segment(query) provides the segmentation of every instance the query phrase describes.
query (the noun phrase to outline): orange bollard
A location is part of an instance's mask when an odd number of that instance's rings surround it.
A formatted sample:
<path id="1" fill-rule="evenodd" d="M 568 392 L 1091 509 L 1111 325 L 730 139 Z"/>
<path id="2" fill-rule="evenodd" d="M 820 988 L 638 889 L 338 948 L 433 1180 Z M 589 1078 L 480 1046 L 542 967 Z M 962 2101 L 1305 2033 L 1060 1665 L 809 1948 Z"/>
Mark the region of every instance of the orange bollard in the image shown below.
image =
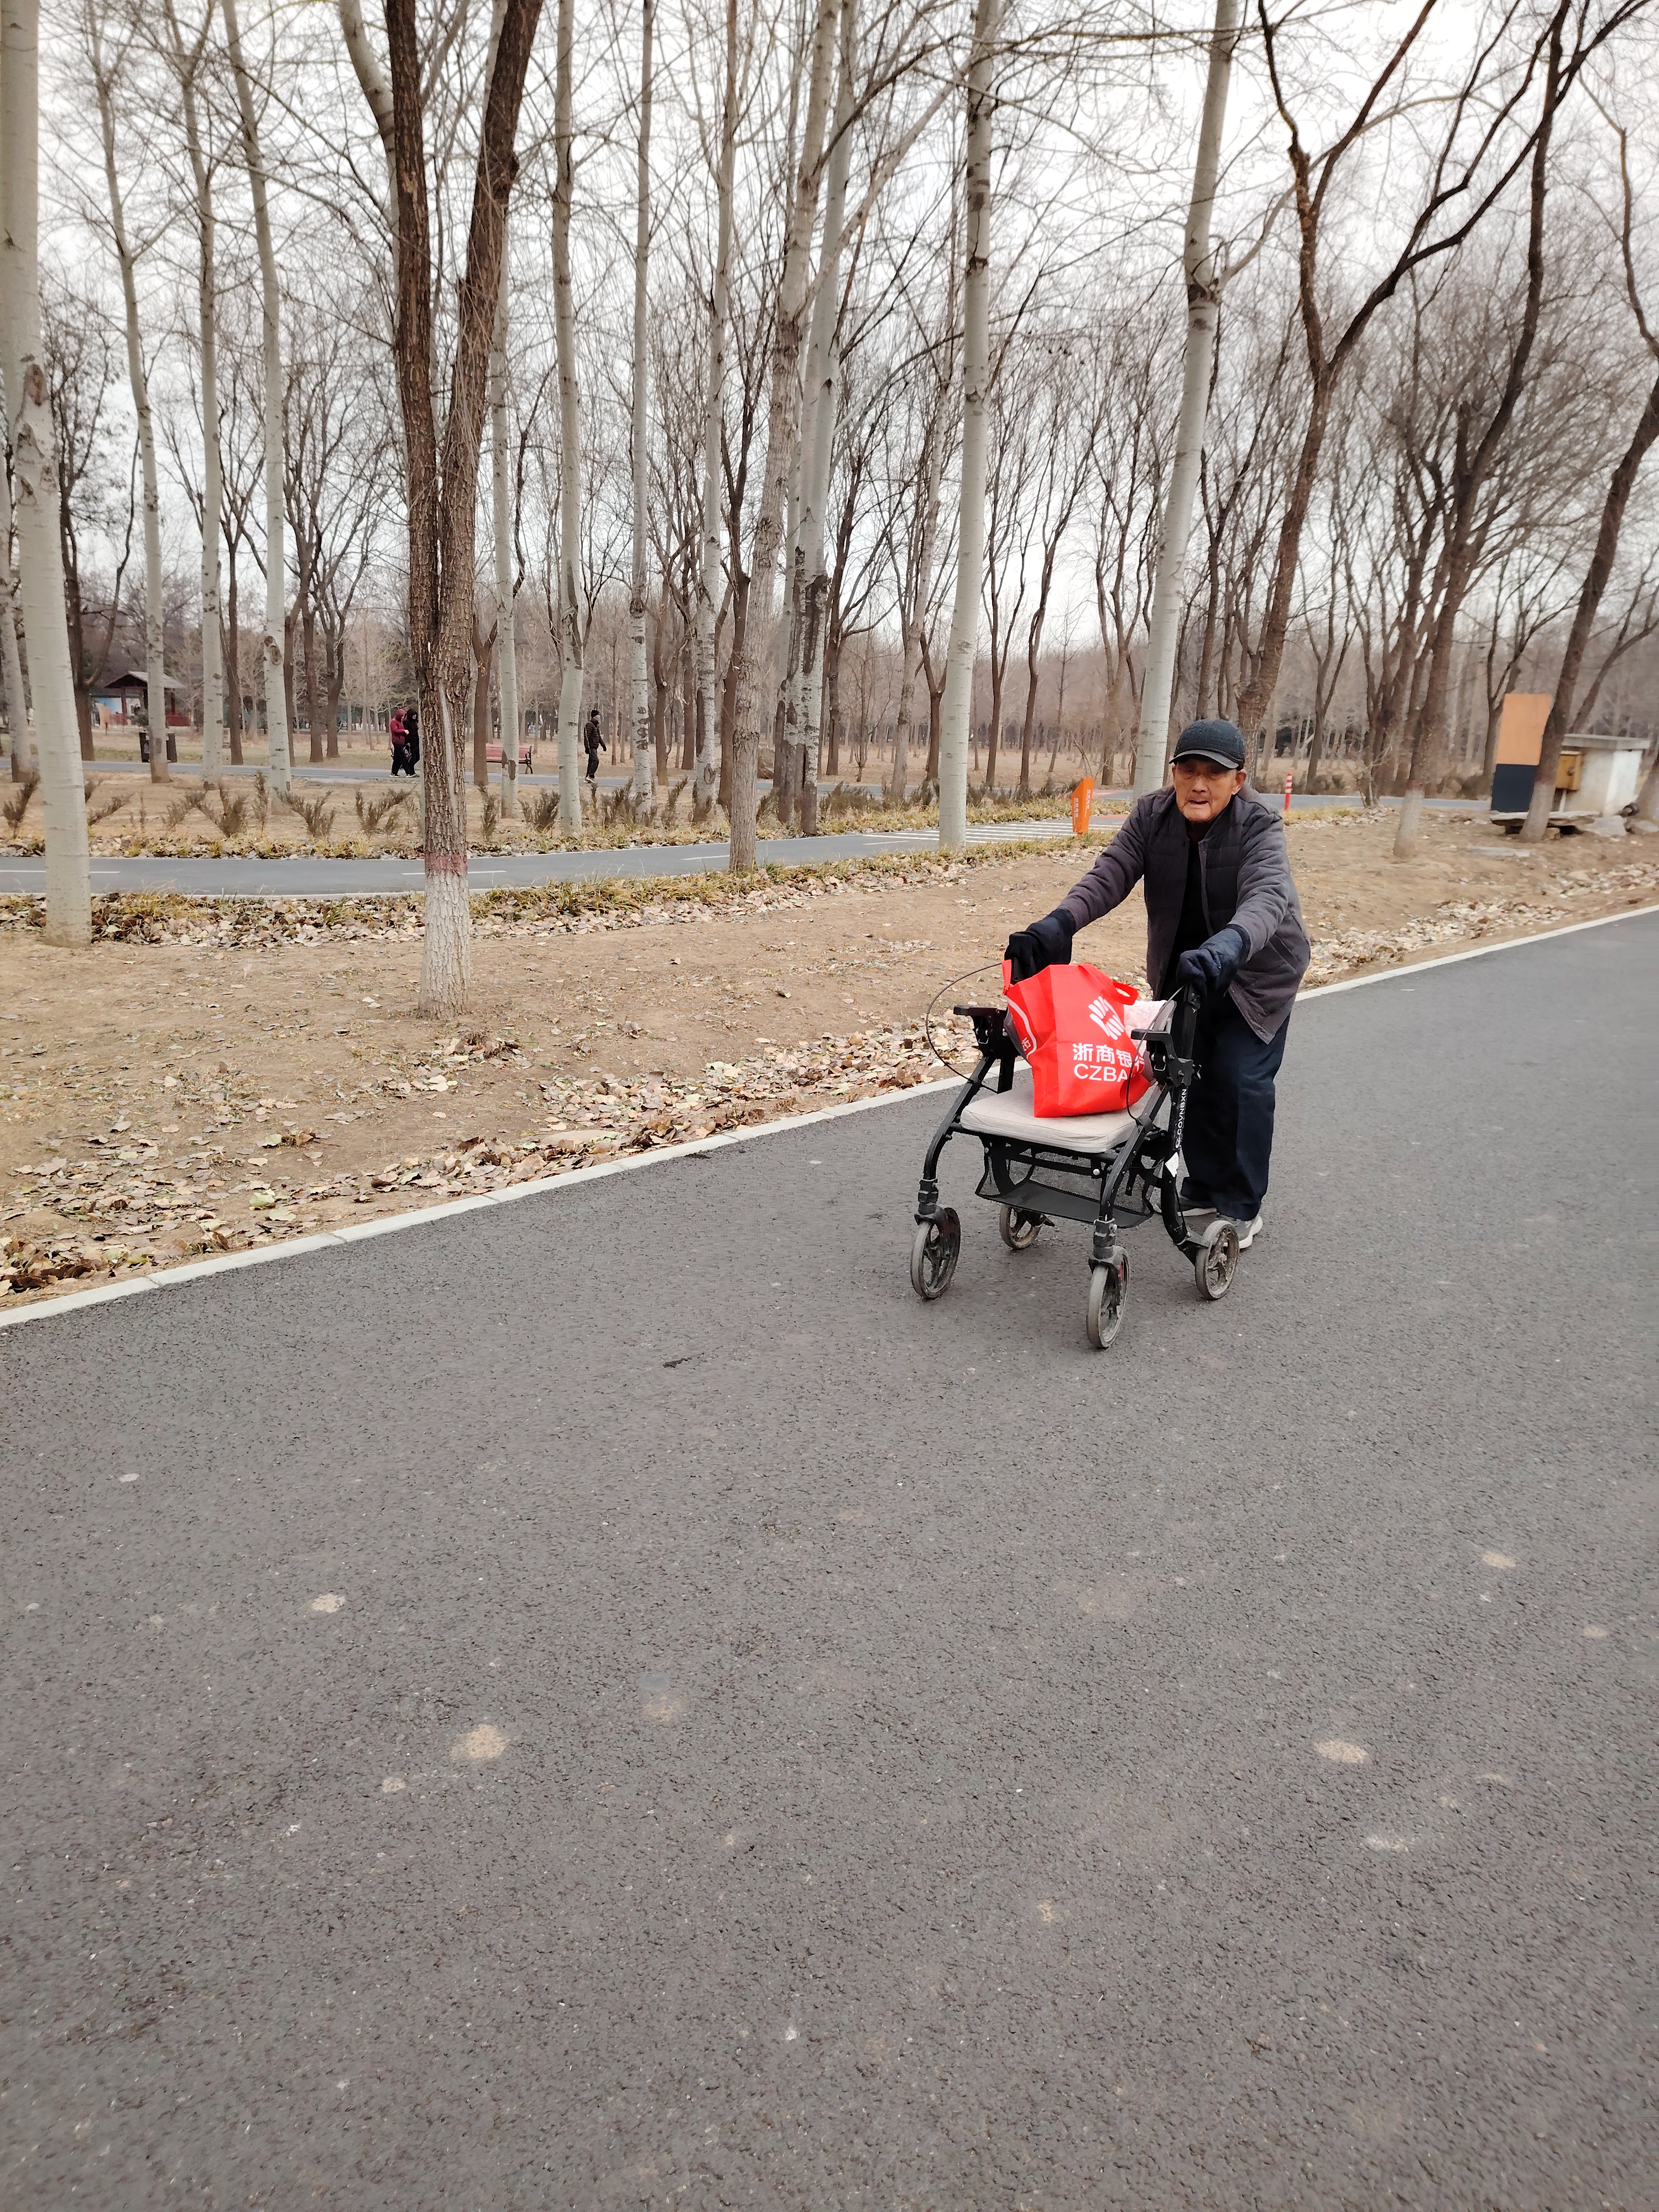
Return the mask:
<path id="1" fill-rule="evenodd" d="M 1092 777 L 1085 777 L 1075 786 L 1072 796 L 1072 813 L 1073 833 L 1079 837 L 1086 835 L 1089 826 L 1094 784 Z"/>
<path id="2" fill-rule="evenodd" d="M 1287 772 L 1285 781 L 1284 802 L 1284 813 L 1287 817 L 1290 811 L 1293 782 L 1293 770 Z"/>

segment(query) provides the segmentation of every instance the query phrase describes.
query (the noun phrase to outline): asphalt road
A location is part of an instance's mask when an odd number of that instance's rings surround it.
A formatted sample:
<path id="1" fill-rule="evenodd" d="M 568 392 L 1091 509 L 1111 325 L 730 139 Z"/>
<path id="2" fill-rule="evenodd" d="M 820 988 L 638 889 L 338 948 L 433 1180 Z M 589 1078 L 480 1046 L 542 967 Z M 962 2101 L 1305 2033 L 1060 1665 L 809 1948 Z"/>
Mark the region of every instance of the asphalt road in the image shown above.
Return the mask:
<path id="1" fill-rule="evenodd" d="M 1086 1351 L 1083 1232 L 1006 1253 L 961 1146 L 945 1162 L 965 1248 L 949 1296 L 923 1307 L 905 1279 L 915 1175 L 938 1099 L 913 1100 L 364 1243 L 3 1331 L 6 1936 L 0 2039 L 0 2203 L 13 2207 L 338 2207 L 1203 2208 L 1650 2208 L 1659 2200 L 1651 2021 L 1654 1907 L 1643 1827 L 1656 1664 L 1650 1514 L 1657 922 L 1636 920 L 1311 1001 L 1291 1028 L 1269 1231 L 1226 1303 L 1206 1307 L 1155 1224 L 1137 1230 L 1130 1310 L 1110 1354 Z"/>
<path id="2" fill-rule="evenodd" d="M 389 856 L 376 859 L 117 858 L 94 855 L 89 866 L 93 892 L 167 890 L 198 896 L 331 896 L 423 892 L 424 877 L 420 860 Z M 469 881 L 475 890 L 553 882 L 696 873 L 727 866 L 729 846 L 721 841 L 694 844 L 639 846 L 518 854 L 474 854 L 469 860 Z M 793 866 L 937 849 L 936 832 L 854 832 L 757 841 L 760 864 Z M 1024 823 L 971 824 L 967 834 L 970 845 L 1072 836 L 1069 817 L 1043 817 Z M 0 856 L 0 893 L 44 893 L 45 860 Z"/>

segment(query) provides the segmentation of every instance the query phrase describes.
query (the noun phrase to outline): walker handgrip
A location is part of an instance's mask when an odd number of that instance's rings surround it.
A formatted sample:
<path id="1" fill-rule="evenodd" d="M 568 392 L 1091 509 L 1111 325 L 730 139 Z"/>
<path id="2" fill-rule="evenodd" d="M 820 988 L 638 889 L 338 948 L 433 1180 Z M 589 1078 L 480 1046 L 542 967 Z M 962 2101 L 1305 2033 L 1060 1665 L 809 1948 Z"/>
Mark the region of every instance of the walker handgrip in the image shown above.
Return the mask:
<path id="1" fill-rule="evenodd" d="M 998 1048 L 1004 1040 L 1006 1009 L 1000 1006 L 958 1005 L 952 1008 L 953 1014 L 971 1019 L 976 1043 L 982 1051 Z"/>

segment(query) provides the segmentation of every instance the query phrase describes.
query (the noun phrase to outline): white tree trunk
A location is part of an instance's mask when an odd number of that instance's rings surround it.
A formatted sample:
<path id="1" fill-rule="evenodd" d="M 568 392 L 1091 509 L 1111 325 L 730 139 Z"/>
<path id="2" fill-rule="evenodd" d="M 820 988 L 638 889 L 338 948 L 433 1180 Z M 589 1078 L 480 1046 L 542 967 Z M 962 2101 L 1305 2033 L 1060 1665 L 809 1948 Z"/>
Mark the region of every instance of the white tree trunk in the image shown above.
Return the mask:
<path id="1" fill-rule="evenodd" d="M 374 120 L 383 147 L 387 171 L 386 195 L 382 209 L 390 255 L 390 286 L 386 304 L 388 337 L 395 319 L 398 289 L 398 224 L 395 201 L 395 153 L 393 141 L 393 103 L 390 87 L 368 33 L 360 0 L 339 0 L 338 14 L 348 55 Z"/>
<path id="2" fill-rule="evenodd" d="M 804 587 L 798 615 L 803 629 L 798 652 L 799 740 L 802 747 L 799 818 L 804 834 L 817 834 L 817 787 L 823 685 L 823 652 L 829 583 L 824 566 L 824 530 L 832 451 L 842 378 L 836 333 L 840 301 L 840 255 L 851 160 L 858 0 L 842 0 L 839 72 L 834 139 L 827 167 L 821 257 L 808 349 L 802 433 L 800 547 Z"/>
<path id="3" fill-rule="evenodd" d="M 269 779 L 275 791 L 286 794 L 290 784 L 290 761 L 284 684 L 285 550 L 283 394 L 280 344 L 280 294 L 252 86 L 243 57 L 234 0 L 221 0 L 237 91 L 261 270 L 264 337 L 264 453 L 265 497 L 265 625 L 261 648 L 266 706 Z"/>
<path id="4" fill-rule="evenodd" d="M 822 150 L 835 43 L 836 0 L 817 0 L 811 44 L 810 77 L 799 173 L 793 192 L 773 338 L 767 453 L 754 539 L 753 564 L 744 650 L 737 656 L 729 867 L 744 872 L 754 867 L 760 726 L 759 671 L 771 663 L 769 634 L 774 619 L 778 561 L 789 488 L 796 464 L 802 328 L 810 275 L 810 248 L 823 166 Z"/>
<path id="5" fill-rule="evenodd" d="M 562 660 L 558 737 L 560 794 L 559 821 L 562 834 L 579 834 L 582 825 L 579 741 L 583 688 L 582 630 L 580 596 L 580 413 L 569 244 L 573 178 L 572 94 L 574 0 L 559 0 L 557 13 L 555 115 L 556 184 L 552 211 L 555 325 L 559 378 L 561 436 L 561 509 L 559 556 L 559 621 Z"/>
<path id="6" fill-rule="evenodd" d="M 693 786 L 693 814 L 705 813 L 713 805 L 717 789 L 720 750 L 718 697 L 716 691 L 715 611 L 720 588 L 720 474 L 725 363 L 727 337 L 737 107 L 737 0 L 726 0 L 725 82 L 717 179 L 717 241 L 711 301 L 708 384 L 704 426 L 702 550 L 695 621 L 695 657 L 702 725 Z"/>
<path id="7" fill-rule="evenodd" d="M 145 567 L 146 696 L 150 774 L 153 782 L 169 781 L 164 658 L 164 604 L 158 472 L 154 428 L 142 343 L 134 259 L 128 234 L 116 161 L 112 82 L 102 62 L 97 13 L 88 14 L 94 82 L 101 129 L 105 168 L 113 239 L 124 297 L 125 343 L 129 377 L 137 426 L 143 489 L 143 531 Z"/>
<path id="8" fill-rule="evenodd" d="M 1183 255 L 1188 305 L 1182 392 L 1173 466 L 1158 556 L 1136 750 L 1133 787 L 1137 796 L 1158 790 L 1163 783 L 1170 741 L 1175 663 L 1180 629 L 1184 566 L 1204 443 L 1221 290 L 1211 247 L 1211 225 L 1231 61 L 1237 38 L 1238 0 L 1217 0 L 1198 149 Z"/>
<path id="9" fill-rule="evenodd" d="M 501 819 L 519 819 L 520 807 L 517 783 L 520 738 L 516 656 L 516 602 L 514 548 L 514 484 L 509 448 L 507 399 L 507 345 L 508 329 L 508 264 L 504 244 L 499 308 L 489 372 L 491 433 L 493 550 L 496 606 L 497 662 L 501 751 L 500 788 Z"/>
<path id="10" fill-rule="evenodd" d="M 390 179 L 396 167 L 393 139 L 393 105 L 392 91 L 368 34 L 361 0 L 339 0 L 338 12 L 348 54 L 374 120 L 387 159 L 389 198 Z M 395 218 L 388 205 L 388 223 L 394 260 L 394 297 L 397 240 Z"/>
<path id="11" fill-rule="evenodd" d="M 3 682 L 12 781 L 22 781 L 27 773 L 29 745 L 28 715 L 16 627 L 15 585 L 12 564 L 13 514 L 9 477 L 3 466 L 0 466 L 0 682 Z M 0 360 L 0 377 L 9 373 L 9 360 Z M 0 306 L 0 331 L 4 329 L 3 306 Z"/>
<path id="12" fill-rule="evenodd" d="M 942 852 L 960 851 L 966 844 L 969 721 L 978 640 L 985 533 L 987 388 L 989 373 L 989 320 L 994 51 L 999 21 L 999 0 L 977 0 L 968 80 L 965 182 L 966 239 L 963 284 L 963 407 L 957 581 L 940 728 L 939 847 Z"/>
<path id="13" fill-rule="evenodd" d="M 224 717 L 220 555 L 222 490 L 220 414 L 216 374 L 216 226 L 210 170 L 203 150 L 193 73 L 198 58 L 185 55 L 169 0 L 167 12 L 179 70 L 187 145 L 196 191 L 198 234 L 198 317 L 204 448 L 204 478 L 201 559 L 202 769 L 204 781 L 220 775 L 221 742 Z"/>
<path id="14" fill-rule="evenodd" d="M 630 600 L 630 635 L 634 760 L 633 793 L 637 814 L 648 818 L 654 801 L 654 763 L 651 732 L 651 680 L 647 653 L 647 505 L 648 475 L 648 319 L 647 288 L 650 222 L 649 139 L 652 106 L 653 0 L 642 0 L 641 109 L 639 132 L 633 343 L 632 435 L 633 551 Z"/>
<path id="15" fill-rule="evenodd" d="M 42 359 L 38 283 L 38 115 L 39 0 L 4 0 L 0 8 L 0 334 L 13 464 L 23 617 L 28 641 L 36 739 L 44 794 L 47 941 L 72 946 L 88 943 L 91 933 L 87 823 L 68 639 L 58 514 L 58 478 L 47 373 Z"/>

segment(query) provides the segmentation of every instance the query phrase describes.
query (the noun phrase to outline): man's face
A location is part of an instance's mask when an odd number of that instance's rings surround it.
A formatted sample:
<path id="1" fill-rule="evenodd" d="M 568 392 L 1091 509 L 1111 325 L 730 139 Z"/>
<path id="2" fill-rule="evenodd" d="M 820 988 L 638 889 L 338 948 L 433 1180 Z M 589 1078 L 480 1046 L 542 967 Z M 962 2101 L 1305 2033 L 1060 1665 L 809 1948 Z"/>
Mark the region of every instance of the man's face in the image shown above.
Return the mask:
<path id="1" fill-rule="evenodd" d="M 1178 808 L 1187 820 L 1198 824 L 1210 822 L 1221 813 L 1246 781 L 1246 771 L 1194 756 L 1173 763 L 1172 775 Z"/>

